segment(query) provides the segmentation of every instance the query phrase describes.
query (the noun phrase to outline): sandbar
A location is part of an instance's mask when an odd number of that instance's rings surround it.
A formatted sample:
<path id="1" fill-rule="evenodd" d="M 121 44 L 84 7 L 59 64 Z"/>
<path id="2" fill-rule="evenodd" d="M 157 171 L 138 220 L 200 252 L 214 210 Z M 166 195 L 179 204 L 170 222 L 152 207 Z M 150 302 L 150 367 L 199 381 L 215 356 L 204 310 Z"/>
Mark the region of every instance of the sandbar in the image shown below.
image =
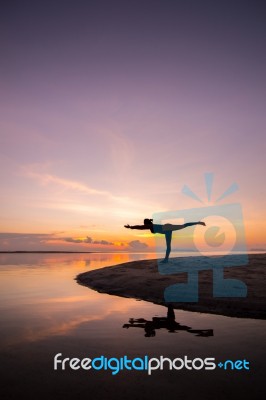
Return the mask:
<path id="1" fill-rule="evenodd" d="M 266 254 L 249 254 L 245 265 L 224 267 L 224 279 L 234 279 L 242 281 L 247 286 L 247 295 L 244 297 L 214 297 L 213 292 L 213 278 L 214 273 L 212 269 L 208 269 L 204 270 L 204 257 L 180 257 L 172 259 L 169 265 L 174 264 L 187 265 L 187 272 L 176 272 L 169 274 L 161 274 L 158 269 L 158 265 L 160 265 L 160 271 L 163 267 L 157 259 L 134 261 L 90 271 L 78 275 L 76 279 L 79 284 L 83 285 L 102 293 L 136 299 L 151 302 L 156 304 L 168 306 L 170 304 L 176 309 L 206 313 L 216 314 L 233 317 L 247 318 L 266 319 L 266 293 L 265 289 L 266 275 Z M 165 289 L 171 285 L 182 283 L 186 284 L 188 281 L 189 272 L 195 270 L 194 265 L 201 265 L 198 275 L 198 301 L 166 301 L 165 296 Z M 165 268 L 170 268 L 167 264 Z"/>

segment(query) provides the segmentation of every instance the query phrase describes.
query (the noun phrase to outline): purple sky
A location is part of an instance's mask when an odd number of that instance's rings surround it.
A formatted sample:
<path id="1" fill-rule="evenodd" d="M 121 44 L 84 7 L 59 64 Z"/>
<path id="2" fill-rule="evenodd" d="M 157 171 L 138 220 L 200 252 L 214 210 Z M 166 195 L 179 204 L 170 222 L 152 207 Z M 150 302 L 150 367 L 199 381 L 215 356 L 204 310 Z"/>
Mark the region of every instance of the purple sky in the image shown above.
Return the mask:
<path id="1" fill-rule="evenodd" d="M 152 238 L 122 228 L 125 223 L 136 224 L 158 211 L 196 207 L 197 203 L 181 194 L 182 185 L 187 184 L 201 197 L 206 198 L 203 175 L 206 171 L 215 173 L 214 198 L 218 197 L 233 181 L 238 183 L 240 190 L 225 201 L 242 203 L 249 247 L 266 247 L 264 230 L 266 217 L 265 204 L 265 73 L 266 69 L 265 46 L 265 4 L 258 1 L 98 1 L 20 1 L 8 2 L 1 8 L 0 23 L 1 62 L 0 67 L 0 90 L 1 94 L 0 169 L 1 190 L 0 197 L 0 250 L 33 249 L 63 249 L 71 245 L 71 249 L 95 249 L 105 250 L 110 245 L 86 243 L 87 236 L 96 242 L 103 240 L 116 244 L 110 247 L 130 249 L 130 243 L 139 240 L 139 249 L 152 244 Z"/>

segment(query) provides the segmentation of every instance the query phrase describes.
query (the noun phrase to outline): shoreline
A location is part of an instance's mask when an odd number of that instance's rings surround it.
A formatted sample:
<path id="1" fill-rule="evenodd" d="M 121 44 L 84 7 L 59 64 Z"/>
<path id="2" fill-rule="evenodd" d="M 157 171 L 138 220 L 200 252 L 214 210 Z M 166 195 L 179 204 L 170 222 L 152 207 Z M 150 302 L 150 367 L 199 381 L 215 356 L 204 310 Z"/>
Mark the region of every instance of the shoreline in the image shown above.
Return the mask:
<path id="1" fill-rule="evenodd" d="M 16 251 L 0 251 L 0 254 L 47 254 L 53 253 L 54 254 L 58 253 L 60 254 L 64 253 L 68 254 L 83 253 L 87 254 L 94 253 L 96 252 L 86 251 L 27 251 L 20 250 Z"/>
<path id="2" fill-rule="evenodd" d="M 266 295 L 265 291 L 266 271 L 266 254 L 248 254 L 248 263 L 245 265 L 224 267 L 224 279 L 241 280 L 247 287 L 247 297 L 213 297 L 212 289 L 213 287 L 213 272 L 211 267 L 205 268 L 204 257 L 180 257 L 171 259 L 170 265 L 176 263 L 181 266 L 180 272 L 162 274 L 158 270 L 158 265 L 161 270 L 163 269 L 156 259 L 134 261 L 90 271 L 80 274 L 75 278 L 78 283 L 97 291 L 97 292 L 151 302 L 155 304 L 167 306 L 171 304 L 175 309 L 243 318 L 266 319 Z M 164 297 L 164 291 L 169 286 L 182 283 L 186 285 L 187 281 L 188 273 L 183 271 L 195 271 L 194 265 L 197 265 L 199 281 L 198 279 L 199 297 L 198 301 L 182 302 L 166 301 Z"/>

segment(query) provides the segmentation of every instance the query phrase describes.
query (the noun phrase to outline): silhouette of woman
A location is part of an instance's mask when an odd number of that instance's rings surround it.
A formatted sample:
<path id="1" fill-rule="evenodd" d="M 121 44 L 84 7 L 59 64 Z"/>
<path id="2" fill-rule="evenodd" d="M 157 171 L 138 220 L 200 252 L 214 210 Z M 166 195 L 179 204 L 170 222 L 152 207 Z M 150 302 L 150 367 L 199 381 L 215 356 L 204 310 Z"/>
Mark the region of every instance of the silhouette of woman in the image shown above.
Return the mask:
<path id="1" fill-rule="evenodd" d="M 166 252 L 164 260 L 161 262 L 167 263 L 170 255 L 171 249 L 172 232 L 174 231 L 183 229 L 187 227 L 195 225 L 200 225 L 205 226 L 207 225 L 203 222 L 199 221 L 200 222 L 196 222 L 186 223 L 182 225 L 175 225 L 168 223 L 163 225 L 159 224 L 153 224 L 153 219 L 146 219 L 148 218 L 144 219 L 144 225 L 137 225 L 131 226 L 129 225 L 130 224 L 124 225 L 124 227 L 129 229 L 148 230 L 155 234 L 156 233 L 163 234 L 165 235 L 166 243 Z"/>
<path id="2" fill-rule="evenodd" d="M 175 314 L 174 309 L 172 305 L 167 305 L 167 317 L 159 317 L 157 316 L 152 318 L 152 320 L 147 320 L 143 318 L 130 318 L 128 323 L 123 325 L 123 328 L 130 328 L 134 327 L 139 328 L 143 328 L 145 332 L 145 337 L 154 337 L 156 334 L 156 330 L 167 329 L 169 333 L 177 332 L 181 330 L 190 333 L 195 334 L 195 336 L 206 337 L 213 336 L 213 329 L 192 329 L 190 326 L 182 325 L 175 320 Z"/>

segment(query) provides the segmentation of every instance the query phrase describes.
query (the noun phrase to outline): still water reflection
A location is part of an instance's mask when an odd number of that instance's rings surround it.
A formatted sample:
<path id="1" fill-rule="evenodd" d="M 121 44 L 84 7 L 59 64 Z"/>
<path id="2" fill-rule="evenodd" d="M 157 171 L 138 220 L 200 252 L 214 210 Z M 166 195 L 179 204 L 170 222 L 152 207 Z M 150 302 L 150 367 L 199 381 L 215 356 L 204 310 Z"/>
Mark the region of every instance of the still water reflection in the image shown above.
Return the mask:
<path id="1" fill-rule="evenodd" d="M 154 357 L 162 355 L 172 357 L 187 355 L 194 357 L 210 356 L 219 359 L 248 359 L 251 363 L 253 370 L 250 374 L 252 382 L 262 379 L 265 330 L 265 322 L 251 319 L 240 319 L 168 309 L 151 303 L 102 294 L 80 285 L 75 281 L 75 277 L 80 273 L 90 270 L 136 260 L 154 258 L 154 254 L 106 254 L 0 254 L 0 289 L 1 297 L 0 308 L 1 314 L 0 347 L 3 360 L 1 374 L 6 380 L 7 399 L 17 395 L 23 390 L 32 390 L 32 382 L 49 375 L 49 385 L 35 384 L 35 390 L 39 397 L 41 392 L 45 398 L 55 391 L 59 382 L 52 369 L 53 358 L 56 353 L 63 352 L 65 356 L 82 357 L 103 355 L 118 357 L 125 355 L 142 357 L 145 353 Z M 61 393 L 63 398 L 77 384 L 85 390 L 92 390 L 90 385 L 98 381 L 100 375 L 84 385 L 84 376 L 70 373 L 66 384 L 63 375 L 60 379 L 66 390 Z M 154 378 L 154 392 L 159 384 L 176 385 L 176 377 L 164 376 L 153 378 L 147 383 L 145 377 L 138 375 L 138 379 L 142 379 L 143 388 L 150 384 Z M 243 393 L 247 390 L 247 381 L 245 376 L 239 374 L 238 380 Z M 20 371 L 21 380 L 14 385 L 14 369 Z M 202 385 L 198 375 L 190 378 L 194 384 Z M 224 376 L 218 377 L 214 384 L 223 386 Z M 179 393 L 188 384 L 179 380 Z M 125 384 L 117 378 L 116 384 L 118 389 Z M 106 377 L 106 385 L 114 384 L 110 377 Z M 131 377 L 127 377 L 128 386 L 132 385 Z M 209 377 L 205 376 L 201 379 L 208 381 Z M 107 389 L 102 385 L 101 390 Z M 52 398 L 61 398 L 59 395 Z"/>
<path id="2" fill-rule="evenodd" d="M 142 328 L 145 333 L 145 337 L 154 337 L 157 330 L 166 329 L 170 333 L 174 333 L 180 331 L 186 331 L 195 335 L 203 337 L 213 336 L 213 329 L 194 329 L 189 326 L 183 325 L 176 321 L 175 316 L 175 312 L 172 306 L 168 304 L 167 309 L 167 313 L 166 317 L 160 317 L 156 316 L 151 319 L 153 320 L 147 320 L 143 318 L 130 318 L 128 323 L 123 325 L 123 328 Z"/>
<path id="3" fill-rule="evenodd" d="M 38 340 L 51 335 L 66 334 L 83 323 L 104 319 L 111 314 L 124 313 L 133 301 L 103 295 L 77 284 L 75 280 L 76 275 L 85 271 L 130 261 L 152 257 L 148 254 L 96 254 L 0 254 L 0 270 L 1 276 L 0 285 L 1 301 L 0 305 L 1 317 L 0 346 L 26 341 Z"/>

